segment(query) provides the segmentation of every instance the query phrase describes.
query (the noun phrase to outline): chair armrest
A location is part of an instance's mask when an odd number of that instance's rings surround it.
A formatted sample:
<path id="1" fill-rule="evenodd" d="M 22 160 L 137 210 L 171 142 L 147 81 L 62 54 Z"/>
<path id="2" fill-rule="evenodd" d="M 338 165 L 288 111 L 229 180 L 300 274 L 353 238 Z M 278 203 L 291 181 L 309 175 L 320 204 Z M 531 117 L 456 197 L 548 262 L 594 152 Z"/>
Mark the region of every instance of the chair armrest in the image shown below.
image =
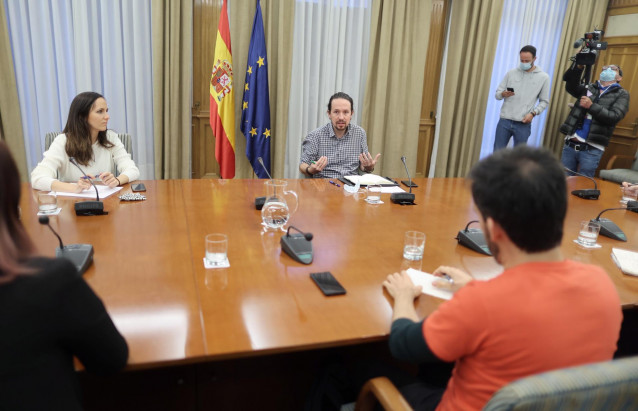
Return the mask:
<path id="1" fill-rule="evenodd" d="M 398 390 L 388 378 L 384 377 L 377 377 L 366 382 L 359 395 L 355 407 L 355 411 L 372 411 L 377 401 L 382 405 L 385 410 L 398 411 L 412 411 L 411 407 Z"/>
<path id="2" fill-rule="evenodd" d="M 636 157 L 624 155 L 613 155 L 608 162 L 604 169 L 608 170 L 613 169 L 630 169 Z"/>

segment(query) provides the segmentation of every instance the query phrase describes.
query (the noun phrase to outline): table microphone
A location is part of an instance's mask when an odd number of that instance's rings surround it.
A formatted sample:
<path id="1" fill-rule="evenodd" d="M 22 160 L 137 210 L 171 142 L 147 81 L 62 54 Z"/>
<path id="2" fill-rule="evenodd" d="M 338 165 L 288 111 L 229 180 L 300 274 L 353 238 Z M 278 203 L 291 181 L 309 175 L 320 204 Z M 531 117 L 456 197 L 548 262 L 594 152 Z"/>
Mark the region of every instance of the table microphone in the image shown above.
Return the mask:
<path id="1" fill-rule="evenodd" d="M 39 223 L 48 227 L 59 240 L 59 246 L 56 250 L 56 258 L 65 258 L 71 261 L 75 266 L 80 275 L 84 273 L 92 263 L 94 251 L 93 250 L 93 246 L 89 244 L 73 244 L 65 246 L 64 245 L 61 238 L 55 230 L 49 225 L 49 216 L 39 216 Z"/>
<path id="2" fill-rule="evenodd" d="M 626 210 L 628 209 L 633 212 L 635 207 L 630 207 L 628 203 L 627 208 L 623 207 L 603 209 L 595 219 L 589 221 L 597 223 L 601 226 L 599 234 L 613 239 L 626 242 L 627 238 L 624 232 L 614 223 L 610 220 L 605 218 L 599 218 L 604 212 L 612 210 Z"/>
<path id="3" fill-rule="evenodd" d="M 571 194 L 584 199 L 597 200 L 600 195 L 600 190 L 597 189 L 597 184 L 595 180 L 591 177 L 585 175 L 571 170 L 566 167 L 564 167 L 565 170 L 579 176 L 587 178 L 594 182 L 595 189 L 588 189 L 572 190 Z"/>
<path id="4" fill-rule="evenodd" d="M 86 174 L 76 161 L 74 157 L 70 157 L 69 161 L 79 169 L 87 180 L 88 180 L 95 190 L 96 194 L 96 201 L 91 201 L 75 202 L 75 209 L 76 215 L 81 216 L 102 215 L 108 213 L 104 212 L 103 202 L 100 201 L 98 189 L 90 178 Z"/>
<path id="5" fill-rule="evenodd" d="M 281 237 L 280 243 L 283 251 L 294 259 L 294 260 L 304 264 L 308 264 L 312 263 L 313 257 L 313 252 L 311 240 L 313 239 L 313 233 L 305 233 L 293 226 L 290 226 L 287 231 L 286 234 Z M 299 232 L 301 234 L 290 234 L 289 232 L 291 228 Z"/>
<path id="6" fill-rule="evenodd" d="M 264 195 L 263 197 L 259 197 L 255 198 L 255 206 L 256 210 L 260 210 L 262 209 L 264 204 L 265 204 L 266 198 Z M 272 182 L 272 178 L 265 165 L 263 161 L 262 157 L 258 157 L 257 159 Z"/>
<path id="7" fill-rule="evenodd" d="M 474 220 L 469 222 L 463 230 L 459 231 L 457 237 L 458 243 L 479 253 L 490 256 L 492 255 L 486 240 L 484 234 L 481 229 L 469 229 L 470 224 L 479 222 L 478 220 Z"/>
<path id="8" fill-rule="evenodd" d="M 412 193 L 412 183 L 408 168 L 407 169 L 406 158 L 407 157 L 403 156 L 400 158 L 404 165 L 409 181 L 410 185 L 409 189 L 409 193 L 401 192 L 403 193 L 392 193 L 390 198 L 393 203 L 404 205 L 415 205 L 414 201 L 416 196 Z"/>

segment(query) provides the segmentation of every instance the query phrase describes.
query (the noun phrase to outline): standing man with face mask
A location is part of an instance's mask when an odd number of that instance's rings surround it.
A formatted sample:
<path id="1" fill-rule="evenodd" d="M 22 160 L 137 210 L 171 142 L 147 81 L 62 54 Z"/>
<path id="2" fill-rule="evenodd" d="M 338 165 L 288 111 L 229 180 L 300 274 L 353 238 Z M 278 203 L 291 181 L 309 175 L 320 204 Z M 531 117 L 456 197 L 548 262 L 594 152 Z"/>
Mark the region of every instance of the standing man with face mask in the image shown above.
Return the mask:
<path id="1" fill-rule="evenodd" d="M 497 125 L 494 146 L 494 151 L 507 147 L 511 137 L 514 137 L 514 145 L 526 144 L 531 132 L 531 123 L 534 117 L 546 109 L 549 103 L 550 85 L 549 76 L 538 67 L 534 65 L 536 58 L 536 48 L 530 45 L 526 45 L 520 51 L 520 63 L 519 67 L 509 71 L 499 85 L 494 96 L 498 100 L 504 100 L 500 114 L 500 119 Z"/>
<path id="2" fill-rule="evenodd" d="M 563 78 L 567 92 L 578 99 L 573 106 L 567 118 L 560 128 L 560 132 L 566 135 L 561 158 L 562 164 L 567 168 L 587 176 L 593 177 L 605 149 L 608 145 L 616 125 L 623 119 L 629 109 L 629 93 L 618 84 L 622 77 L 622 71 L 618 65 L 609 65 L 604 67 L 597 82 L 588 84 L 580 84 L 580 80 L 584 66 L 573 65 L 565 73 Z"/>

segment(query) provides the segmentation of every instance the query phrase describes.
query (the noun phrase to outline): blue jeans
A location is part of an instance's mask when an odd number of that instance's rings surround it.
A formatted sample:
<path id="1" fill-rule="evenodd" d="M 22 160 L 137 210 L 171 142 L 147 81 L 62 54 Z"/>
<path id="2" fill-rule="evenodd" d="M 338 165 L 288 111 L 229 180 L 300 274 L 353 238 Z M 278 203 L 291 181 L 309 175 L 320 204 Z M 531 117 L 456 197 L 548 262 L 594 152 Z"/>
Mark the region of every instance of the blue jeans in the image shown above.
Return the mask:
<path id="1" fill-rule="evenodd" d="M 603 151 L 589 146 L 589 150 L 577 151 L 572 147 L 565 145 L 562 151 L 561 161 L 564 166 L 569 169 L 590 177 L 593 177 L 603 154 Z M 573 174 L 568 172 L 569 176 Z"/>
<path id="2" fill-rule="evenodd" d="M 531 132 L 531 123 L 524 123 L 507 119 L 501 118 L 498 123 L 496 129 L 494 147 L 494 151 L 507 147 L 509 141 L 512 136 L 514 137 L 514 145 L 526 144 Z"/>

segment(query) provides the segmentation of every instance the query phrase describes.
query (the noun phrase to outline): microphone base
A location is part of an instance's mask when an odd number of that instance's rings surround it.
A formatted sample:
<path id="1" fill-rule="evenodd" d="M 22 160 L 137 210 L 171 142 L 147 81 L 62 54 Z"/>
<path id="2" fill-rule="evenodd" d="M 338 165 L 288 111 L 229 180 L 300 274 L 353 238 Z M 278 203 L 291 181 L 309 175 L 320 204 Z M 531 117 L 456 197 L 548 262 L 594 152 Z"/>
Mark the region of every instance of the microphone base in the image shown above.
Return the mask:
<path id="1" fill-rule="evenodd" d="M 62 249 L 60 247 L 56 248 L 56 258 L 65 258 L 71 261 L 75 266 L 79 274 L 82 275 L 86 271 L 93 261 L 93 255 L 94 253 L 93 246 L 89 244 L 73 244 L 64 246 Z"/>
<path id="2" fill-rule="evenodd" d="M 489 256 L 492 256 L 483 232 L 479 229 L 468 229 L 459 231 L 456 238 L 459 244 L 479 253 Z"/>
<path id="3" fill-rule="evenodd" d="M 637 213 L 638 213 L 638 201 L 630 200 L 627 204 L 627 210 L 630 211 Z"/>
<path id="4" fill-rule="evenodd" d="M 415 205 L 414 201 L 415 199 L 415 195 L 411 193 L 392 193 L 390 198 L 393 203 L 404 205 Z"/>
<path id="5" fill-rule="evenodd" d="M 596 200 L 599 198 L 600 194 L 600 190 L 596 189 L 584 189 L 580 190 L 574 190 L 570 193 L 580 198 L 591 200 Z"/>
<path id="6" fill-rule="evenodd" d="M 286 234 L 281 237 L 280 243 L 283 251 L 296 261 L 307 265 L 312 263 L 313 255 L 312 243 L 306 239 L 303 234 Z"/>
<path id="7" fill-rule="evenodd" d="M 266 199 L 265 195 L 264 197 L 259 197 L 255 198 L 255 209 L 257 210 L 261 210 L 263 207 L 265 203 Z"/>
<path id="8" fill-rule="evenodd" d="M 82 202 L 77 202 L 74 207 L 77 216 L 88 216 L 108 214 L 104 210 L 103 202 L 99 201 L 86 201 Z"/>
<path id="9" fill-rule="evenodd" d="M 627 238 L 625 234 L 615 223 L 608 219 L 604 218 L 600 218 L 599 220 L 595 219 L 589 221 L 597 223 L 601 226 L 599 234 L 615 240 L 627 242 Z"/>

